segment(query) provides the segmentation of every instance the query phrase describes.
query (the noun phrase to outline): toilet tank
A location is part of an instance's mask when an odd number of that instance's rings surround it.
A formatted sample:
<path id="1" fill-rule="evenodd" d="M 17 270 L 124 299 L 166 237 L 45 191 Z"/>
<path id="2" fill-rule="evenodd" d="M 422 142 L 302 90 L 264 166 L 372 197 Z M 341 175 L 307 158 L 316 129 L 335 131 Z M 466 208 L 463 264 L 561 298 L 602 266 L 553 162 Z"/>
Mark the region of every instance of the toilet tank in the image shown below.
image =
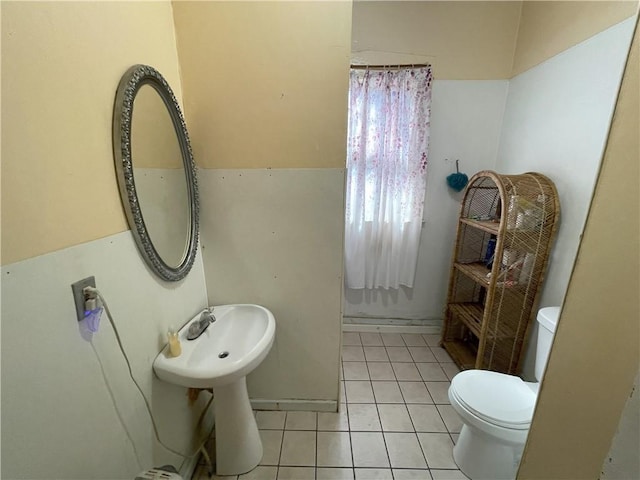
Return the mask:
<path id="1" fill-rule="evenodd" d="M 539 310 L 537 317 L 538 324 L 538 331 L 537 346 L 535 366 L 535 377 L 540 382 L 544 373 L 551 347 L 557 325 L 560 312 L 560 307 L 546 307 Z"/>

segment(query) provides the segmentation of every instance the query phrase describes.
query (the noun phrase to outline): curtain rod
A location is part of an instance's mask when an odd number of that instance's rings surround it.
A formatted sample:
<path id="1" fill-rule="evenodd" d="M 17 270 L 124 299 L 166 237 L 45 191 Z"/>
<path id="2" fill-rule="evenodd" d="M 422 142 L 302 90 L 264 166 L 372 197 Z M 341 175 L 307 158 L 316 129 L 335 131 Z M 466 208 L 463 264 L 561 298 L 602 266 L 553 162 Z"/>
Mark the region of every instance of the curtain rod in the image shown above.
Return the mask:
<path id="1" fill-rule="evenodd" d="M 397 69 L 414 68 L 418 68 L 431 67 L 431 64 L 398 64 L 396 65 L 350 65 L 350 69 L 369 69 L 373 70 L 386 69 Z"/>

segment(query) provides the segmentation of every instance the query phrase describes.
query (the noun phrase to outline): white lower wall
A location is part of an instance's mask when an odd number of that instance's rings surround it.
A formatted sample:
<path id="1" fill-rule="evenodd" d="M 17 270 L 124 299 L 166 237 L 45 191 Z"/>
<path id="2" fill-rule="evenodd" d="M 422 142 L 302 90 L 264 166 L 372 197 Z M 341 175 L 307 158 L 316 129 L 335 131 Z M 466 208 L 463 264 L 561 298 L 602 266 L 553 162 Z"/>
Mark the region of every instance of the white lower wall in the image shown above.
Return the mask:
<path id="1" fill-rule="evenodd" d="M 421 237 L 417 270 L 414 288 L 359 290 L 346 289 L 344 311 L 346 317 L 375 317 L 426 320 L 443 319 L 457 222 L 462 194 L 454 192 L 446 185 L 446 177 L 455 171 L 455 159 L 460 159 L 460 170 L 470 177 L 477 171 L 494 168 L 508 85 L 507 80 L 485 81 L 455 81 L 437 80 L 433 82 L 432 99 L 431 129 L 424 215 L 425 221 Z"/>
<path id="2" fill-rule="evenodd" d="M 286 400 L 298 400 L 306 403 L 316 401 L 326 409 L 326 401 L 337 402 L 338 396 L 340 355 L 344 212 L 344 169 L 245 169 L 223 170 L 204 169 L 199 172 L 199 180 L 202 218 L 202 249 L 210 304 L 257 303 L 269 308 L 276 318 L 276 337 L 271 351 L 261 365 L 248 376 L 249 396 L 263 406 Z"/>
<path id="3" fill-rule="evenodd" d="M 514 78 L 510 81 L 496 170 L 506 174 L 536 171 L 548 176 L 556 185 L 561 205 L 560 223 L 545 279 L 539 306 L 560 305 L 563 301 L 580 242 L 600 164 L 636 19 L 630 18 L 561 53 Z M 524 366 L 524 376 L 533 378 L 537 325 L 534 326 Z"/>
<path id="4" fill-rule="evenodd" d="M 166 283 L 152 275 L 138 253 L 130 231 L 2 267 L 2 479 L 9 479 L 131 479 L 143 469 L 167 463 L 179 467 L 184 460 L 156 444 L 151 424 L 142 399 L 131 380 L 105 313 L 92 342 L 96 352 L 80 334 L 70 285 L 77 280 L 93 275 L 112 312 L 135 375 L 150 402 L 164 443 L 181 452 L 191 453 L 194 426 L 202 409 L 205 396 L 193 407 L 188 406 L 185 389 L 160 382 L 152 373 L 152 362 L 165 343 L 168 325 L 182 325 L 203 308 L 207 301 L 202 260 L 200 254 L 186 279 L 178 283 Z M 105 382 L 99 360 L 103 365 L 109 388 Z"/>
<path id="5" fill-rule="evenodd" d="M 620 83 L 632 36 L 635 18 L 631 18 L 602 32 L 513 78 L 510 82 L 496 170 L 506 174 L 534 171 L 547 175 L 555 184 L 559 194 L 561 209 L 560 225 L 548 270 L 541 300 L 543 306 L 560 305 L 564 297 L 586 219 L 602 156 Z"/>

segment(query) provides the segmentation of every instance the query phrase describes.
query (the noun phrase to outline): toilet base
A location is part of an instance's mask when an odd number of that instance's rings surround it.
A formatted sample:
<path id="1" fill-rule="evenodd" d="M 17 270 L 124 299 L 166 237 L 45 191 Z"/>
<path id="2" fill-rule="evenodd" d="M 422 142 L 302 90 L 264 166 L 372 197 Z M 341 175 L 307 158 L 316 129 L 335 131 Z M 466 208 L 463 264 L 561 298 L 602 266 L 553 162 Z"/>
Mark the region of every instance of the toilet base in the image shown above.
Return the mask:
<path id="1" fill-rule="evenodd" d="M 453 449 L 454 460 L 462 472 L 472 480 L 511 480 L 515 479 L 524 448 L 524 443 L 512 443 L 490 436 L 473 426 L 464 424 L 457 442 Z"/>

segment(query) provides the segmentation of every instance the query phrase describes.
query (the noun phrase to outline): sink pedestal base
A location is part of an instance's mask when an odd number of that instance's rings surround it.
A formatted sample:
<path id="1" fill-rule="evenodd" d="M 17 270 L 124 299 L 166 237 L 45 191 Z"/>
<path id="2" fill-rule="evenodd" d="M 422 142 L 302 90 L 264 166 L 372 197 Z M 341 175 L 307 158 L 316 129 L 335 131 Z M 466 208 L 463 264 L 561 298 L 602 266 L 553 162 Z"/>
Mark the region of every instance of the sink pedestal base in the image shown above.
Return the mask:
<path id="1" fill-rule="evenodd" d="M 249 400 L 246 385 L 246 376 L 230 384 L 213 388 L 214 396 L 216 451 L 216 475 L 237 475 L 245 473 L 255 468 L 262 459 L 263 448 L 256 422 Z"/>

